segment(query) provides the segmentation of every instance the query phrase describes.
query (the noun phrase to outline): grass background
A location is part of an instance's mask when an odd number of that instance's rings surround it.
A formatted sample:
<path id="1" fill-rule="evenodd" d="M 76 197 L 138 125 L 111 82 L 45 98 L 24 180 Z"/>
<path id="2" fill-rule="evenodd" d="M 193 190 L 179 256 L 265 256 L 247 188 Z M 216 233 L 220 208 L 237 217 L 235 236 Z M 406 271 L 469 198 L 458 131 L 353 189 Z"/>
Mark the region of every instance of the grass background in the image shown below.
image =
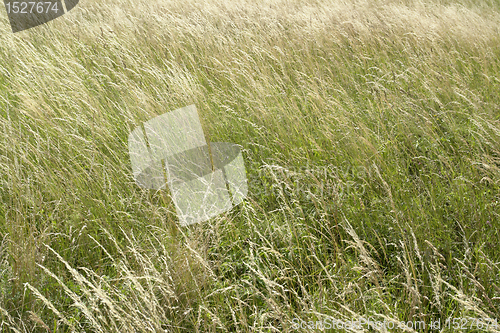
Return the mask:
<path id="1" fill-rule="evenodd" d="M 498 318 L 500 294 L 499 208 L 500 202 L 500 5 L 499 1 L 395 1 L 272 0 L 248 1 L 99 0 L 82 2 L 67 15 L 42 26 L 12 35 L 5 12 L 0 19 L 0 296 L 2 331 L 11 332 L 294 332 L 293 320 L 360 319 L 423 321 L 461 317 L 486 320 Z M 196 104 L 205 130 L 212 141 L 233 142 L 242 145 L 249 183 L 249 198 L 237 208 L 205 223 L 183 228 L 177 227 L 175 213 L 165 193 L 139 189 L 132 176 L 127 144 L 128 135 L 139 123 L 188 104 Z M 479 328 L 475 324 L 469 332 L 498 332 L 499 327 Z M 443 332 L 460 332 L 451 325 Z"/>

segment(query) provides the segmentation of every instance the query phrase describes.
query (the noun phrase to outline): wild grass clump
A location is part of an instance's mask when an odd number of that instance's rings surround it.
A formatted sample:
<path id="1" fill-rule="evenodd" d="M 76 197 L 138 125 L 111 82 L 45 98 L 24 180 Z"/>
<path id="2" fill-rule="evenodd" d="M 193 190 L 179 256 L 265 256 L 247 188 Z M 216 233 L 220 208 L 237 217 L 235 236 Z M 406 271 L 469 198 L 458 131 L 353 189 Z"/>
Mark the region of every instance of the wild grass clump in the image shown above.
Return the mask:
<path id="1" fill-rule="evenodd" d="M 381 321 L 425 322 L 427 326 L 412 331 L 431 332 L 430 323 L 440 319 L 442 332 L 456 332 L 452 323 L 445 327 L 447 318 L 466 318 L 469 332 L 500 331 L 500 327 L 476 325 L 498 319 L 500 292 L 499 212 L 500 194 L 500 12 L 495 1 L 397 1 L 275 0 L 247 1 L 100 0 L 83 3 L 66 15 L 39 27 L 12 35 L 6 18 L 0 19 L 0 249 L 0 309 L 2 330 L 11 332 L 271 332 L 308 331 L 294 326 L 298 322 L 371 319 Z M 242 145 L 249 184 L 249 197 L 238 207 L 207 222 L 180 229 L 167 192 L 140 189 L 132 176 L 127 144 L 128 134 L 139 124 L 160 114 L 191 104 L 197 105 L 205 131 L 212 140 Z M 358 331 L 384 331 L 383 327 L 364 326 Z"/>

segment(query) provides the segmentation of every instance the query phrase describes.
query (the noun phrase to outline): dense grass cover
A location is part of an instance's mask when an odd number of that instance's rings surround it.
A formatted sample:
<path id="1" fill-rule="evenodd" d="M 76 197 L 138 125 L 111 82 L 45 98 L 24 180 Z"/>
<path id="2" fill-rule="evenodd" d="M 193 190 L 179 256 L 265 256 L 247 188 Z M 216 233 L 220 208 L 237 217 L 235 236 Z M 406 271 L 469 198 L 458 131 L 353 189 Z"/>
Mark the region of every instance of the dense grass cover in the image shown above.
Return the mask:
<path id="1" fill-rule="evenodd" d="M 12 35 L 6 16 L 1 15 L 0 32 L 0 309 L 3 332 L 291 332 L 296 321 L 348 320 L 371 317 L 375 320 L 442 322 L 443 332 L 458 331 L 444 326 L 446 318 L 498 319 L 500 310 L 500 44 L 500 6 L 497 1 L 423 1 L 257 0 L 100 0 L 83 2 L 68 14 L 40 27 Z M 202 224 L 179 228 L 168 193 L 139 189 L 132 176 L 127 144 L 127 134 L 144 120 L 195 103 L 210 140 L 242 145 L 250 188 L 248 199 L 234 210 Z M 489 331 L 474 326 L 469 332 Z M 430 332 L 429 327 L 412 331 Z"/>

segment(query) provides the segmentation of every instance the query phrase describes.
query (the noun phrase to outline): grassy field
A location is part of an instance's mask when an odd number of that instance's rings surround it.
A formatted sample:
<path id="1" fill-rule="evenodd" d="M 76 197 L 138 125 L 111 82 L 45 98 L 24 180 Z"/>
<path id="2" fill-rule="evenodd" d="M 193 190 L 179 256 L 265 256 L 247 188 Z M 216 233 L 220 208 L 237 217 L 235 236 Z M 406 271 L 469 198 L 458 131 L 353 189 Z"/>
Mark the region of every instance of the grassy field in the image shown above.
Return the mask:
<path id="1" fill-rule="evenodd" d="M 351 320 L 423 322 L 427 325 L 406 332 L 500 332 L 500 326 L 478 327 L 500 315 L 500 2 L 409 0 L 230 0 L 84 0 L 66 15 L 42 26 L 12 35 L 5 11 L 0 16 L 0 303 L 2 332 L 314 332 L 304 322 Z M 165 192 L 140 189 L 133 180 L 127 144 L 128 134 L 139 124 L 160 114 L 195 103 L 210 140 L 241 144 L 249 182 L 249 197 L 238 207 L 207 222 L 183 228 L 177 226 L 175 211 Z M 404 329 L 366 325 L 350 332 L 400 332 Z M 466 318 L 468 328 L 456 328 L 448 318 Z M 441 331 L 429 326 L 439 319 Z"/>

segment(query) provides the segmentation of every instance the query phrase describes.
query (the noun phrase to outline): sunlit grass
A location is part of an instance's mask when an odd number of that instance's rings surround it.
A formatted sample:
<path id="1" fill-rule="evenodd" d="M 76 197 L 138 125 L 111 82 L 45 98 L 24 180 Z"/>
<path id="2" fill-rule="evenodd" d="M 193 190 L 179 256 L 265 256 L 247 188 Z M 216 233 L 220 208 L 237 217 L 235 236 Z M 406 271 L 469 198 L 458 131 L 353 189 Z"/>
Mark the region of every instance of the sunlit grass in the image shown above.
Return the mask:
<path id="1" fill-rule="evenodd" d="M 3 330 L 25 332 L 223 332 L 291 332 L 294 317 L 305 320 L 373 318 L 412 321 L 460 317 L 499 318 L 499 292 L 500 112 L 500 7 L 496 2 L 410 1 L 247 1 L 142 1 L 85 1 L 68 14 L 43 26 L 12 35 L 6 17 L 0 21 L 0 178 L 1 185 L 0 304 Z M 135 185 L 128 155 L 127 136 L 138 124 L 155 116 L 193 103 L 197 106 L 205 131 L 212 140 L 242 145 L 250 188 L 248 199 L 232 211 L 207 222 L 185 228 L 177 228 L 174 210 L 164 193 L 144 190 Z"/>

